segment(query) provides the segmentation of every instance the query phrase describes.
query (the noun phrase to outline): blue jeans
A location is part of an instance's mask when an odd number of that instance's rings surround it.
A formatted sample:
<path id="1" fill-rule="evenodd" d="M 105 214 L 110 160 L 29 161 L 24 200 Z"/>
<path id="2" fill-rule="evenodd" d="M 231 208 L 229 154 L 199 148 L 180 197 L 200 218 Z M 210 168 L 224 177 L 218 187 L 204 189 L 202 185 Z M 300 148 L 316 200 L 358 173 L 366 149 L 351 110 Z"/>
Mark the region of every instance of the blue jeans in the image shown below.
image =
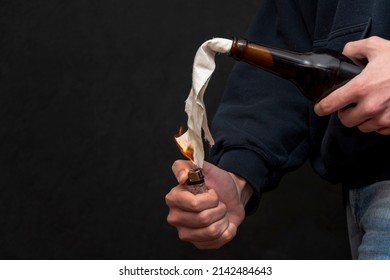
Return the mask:
<path id="1" fill-rule="evenodd" d="M 390 181 L 383 181 L 361 188 L 349 190 L 349 203 L 347 203 L 347 216 L 349 235 L 352 257 L 354 259 L 383 259 L 390 260 Z"/>

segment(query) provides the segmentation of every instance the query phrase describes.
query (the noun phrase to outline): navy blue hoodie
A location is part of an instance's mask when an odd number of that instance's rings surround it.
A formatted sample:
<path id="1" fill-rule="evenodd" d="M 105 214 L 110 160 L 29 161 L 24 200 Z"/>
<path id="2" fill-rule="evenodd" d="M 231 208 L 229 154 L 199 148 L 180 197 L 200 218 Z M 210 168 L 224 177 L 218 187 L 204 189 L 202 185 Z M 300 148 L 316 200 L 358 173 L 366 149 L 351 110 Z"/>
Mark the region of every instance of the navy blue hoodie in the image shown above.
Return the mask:
<path id="1" fill-rule="evenodd" d="M 309 158 L 314 169 L 322 178 L 335 183 L 341 182 L 346 188 L 357 188 L 377 181 L 390 179 L 390 136 L 385 136 L 374 133 L 362 133 L 356 128 L 346 128 L 340 122 L 336 114 L 325 117 L 317 117 L 313 110 L 314 104 L 305 98 L 293 84 L 288 81 L 243 62 L 237 62 L 228 80 L 225 92 L 212 123 L 212 133 L 217 143 L 211 149 L 210 160 L 222 168 L 235 173 L 245 178 L 260 196 L 262 192 L 275 188 L 284 174 L 301 166 Z M 309 51 L 319 48 L 328 48 L 341 52 L 346 43 L 376 35 L 390 40 L 390 1 L 383 0 L 262 0 L 259 12 L 245 37 L 251 41 L 299 52 Z"/>

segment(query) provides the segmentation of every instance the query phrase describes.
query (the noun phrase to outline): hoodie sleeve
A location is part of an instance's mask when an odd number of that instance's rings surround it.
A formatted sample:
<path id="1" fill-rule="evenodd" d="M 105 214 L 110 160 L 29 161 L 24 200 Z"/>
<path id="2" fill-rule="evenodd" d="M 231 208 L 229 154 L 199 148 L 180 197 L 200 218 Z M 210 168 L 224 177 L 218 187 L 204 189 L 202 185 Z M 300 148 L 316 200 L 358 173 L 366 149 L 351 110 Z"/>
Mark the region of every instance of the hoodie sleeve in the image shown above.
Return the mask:
<path id="1" fill-rule="evenodd" d="M 239 175 L 247 180 L 260 198 L 261 193 L 277 186 L 283 174 L 301 166 L 307 158 L 309 149 L 308 138 L 309 130 L 308 125 L 309 113 L 313 106 L 312 102 L 306 99 L 292 83 L 274 75 L 243 62 L 237 62 L 228 80 L 222 100 L 212 122 L 212 131 L 216 144 L 210 149 L 210 160 L 221 168 Z M 315 1 L 310 2 L 311 6 L 305 3 L 304 8 L 299 7 L 302 1 L 281 1 L 263 0 L 259 12 L 246 36 L 248 40 L 272 46 L 298 51 L 309 51 L 312 45 L 311 30 L 315 15 Z"/>

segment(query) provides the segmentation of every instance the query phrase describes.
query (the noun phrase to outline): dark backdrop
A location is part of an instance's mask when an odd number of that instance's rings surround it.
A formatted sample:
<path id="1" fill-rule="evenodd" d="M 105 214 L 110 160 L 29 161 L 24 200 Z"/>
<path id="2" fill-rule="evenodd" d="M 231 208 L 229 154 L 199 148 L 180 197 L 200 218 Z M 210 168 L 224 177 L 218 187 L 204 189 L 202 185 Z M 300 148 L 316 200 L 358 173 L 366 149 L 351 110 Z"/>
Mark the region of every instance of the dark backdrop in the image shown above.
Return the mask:
<path id="1" fill-rule="evenodd" d="M 350 258 L 340 187 L 327 184 L 314 175 L 308 166 L 286 176 L 277 190 L 265 195 L 258 212 L 246 220 L 239 230 L 237 238 L 219 251 L 199 251 L 189 244 L 178 240 L 176 230 L 166 223 L 167 208 L 163 197 L 176 183 L 170 169 L 173 161 L 181 157 L 172 139 L 180 125 L 185 124 L 184 103 L 190 88 L 193 57 L 197 49 L 205 40 L 218 36 L 230 38 L 244 35 L 260 1 L 193 0 L 145 1 L 111 0 L 33 0 L 2 0 L 0 6 L 0 258 L 5 259 L 275 259 L 339 259 Z M 225 81 L 234 62 L 225 56 L 217 56 L 217 71 L 211 81 L 206 96 L 209 118 L 215 112 Z"/>

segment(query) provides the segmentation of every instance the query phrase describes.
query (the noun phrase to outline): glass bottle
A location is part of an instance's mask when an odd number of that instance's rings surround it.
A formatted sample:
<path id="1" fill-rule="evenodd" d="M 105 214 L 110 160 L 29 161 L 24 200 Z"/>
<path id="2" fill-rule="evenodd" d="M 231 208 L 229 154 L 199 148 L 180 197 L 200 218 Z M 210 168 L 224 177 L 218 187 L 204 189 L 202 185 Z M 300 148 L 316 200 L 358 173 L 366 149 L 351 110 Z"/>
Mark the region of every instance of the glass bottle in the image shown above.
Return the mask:
<path id="1" fill-rule="evenodd" d="M 311 52 L 303 53 L 299 53 L 281 49 L 266 46 L 250 42 L 244 39 L 234 38 L 229 55 L 235 59 L 244 61 L 288 80 L 295 84 L 306 97 L 315 102 L 317 102 L 339 87 L 343 85 L 362 71 L 361 67 L 354 64 L 345 56 L 339 53 L 329 49 L 322 49 Z"/>

